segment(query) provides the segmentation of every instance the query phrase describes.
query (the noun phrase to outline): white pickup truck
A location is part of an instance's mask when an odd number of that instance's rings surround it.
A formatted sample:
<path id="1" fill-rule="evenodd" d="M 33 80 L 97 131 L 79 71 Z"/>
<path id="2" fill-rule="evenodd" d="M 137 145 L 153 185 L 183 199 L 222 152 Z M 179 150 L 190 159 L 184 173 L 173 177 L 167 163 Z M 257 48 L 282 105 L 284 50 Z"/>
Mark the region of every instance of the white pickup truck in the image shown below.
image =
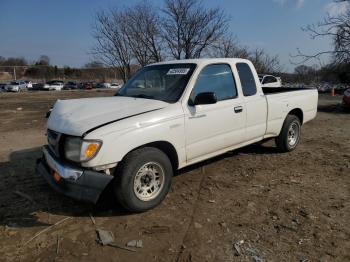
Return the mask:
<path id="1" fill-rule="evenodd" d="M 265 94 L 252 63 L 245 59 L 211 59 L 183 60 L 153 64 L 139 69 L 113 97 L 57 100 L 48 121 L 48 145 L 43 147 L 43 157 L 37 160 L 37 172 L 44 176 L 50 185 L 59 192 L 76 199 L 96 203 L 102 191 L 111 182 L 118 201 L 126 208 L 134 212 L 142 212 L 157 206 L 168 193 L 174 171 L 184 167 L 244 146 L 269 138 L 276 138 L 276 145 L 283 152 L 293 151 L 299 143 L 301 126 L 315 117 L 317 112 L 318 93 L 316 89 L 267 88 Z"/>

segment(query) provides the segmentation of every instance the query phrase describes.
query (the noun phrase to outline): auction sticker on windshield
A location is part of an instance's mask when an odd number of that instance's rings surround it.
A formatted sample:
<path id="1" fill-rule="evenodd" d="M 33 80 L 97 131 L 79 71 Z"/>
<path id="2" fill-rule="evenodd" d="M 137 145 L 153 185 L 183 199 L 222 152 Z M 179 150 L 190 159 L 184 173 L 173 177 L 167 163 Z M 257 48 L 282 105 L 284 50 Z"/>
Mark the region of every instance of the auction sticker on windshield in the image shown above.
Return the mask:
<path id="1" fill-rule="evenodd" d="M 175 69 L 170 69 L 167 73 L 167 75 L 186 75 L 190 70 L 190 68 L 173 68 Z"/>

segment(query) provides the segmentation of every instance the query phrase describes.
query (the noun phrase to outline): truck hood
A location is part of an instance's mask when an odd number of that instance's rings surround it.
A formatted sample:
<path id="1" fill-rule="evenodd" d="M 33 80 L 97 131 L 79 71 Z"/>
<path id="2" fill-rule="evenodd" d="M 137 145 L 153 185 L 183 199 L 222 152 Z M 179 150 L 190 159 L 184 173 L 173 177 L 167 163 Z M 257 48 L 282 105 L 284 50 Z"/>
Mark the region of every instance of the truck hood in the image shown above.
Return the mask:
<path id="1" fill-rule="evenodd" d="M 114 97 L 90 98 L 66 100 L 57 100 L 48 120 L 48 128 L 55 131 L 66 134 L 76 136 L 81 136 L 88 131 L 113 122 L 144 113 L 166 107 L 168 103 L 157 100 L 116 96 Z"/>

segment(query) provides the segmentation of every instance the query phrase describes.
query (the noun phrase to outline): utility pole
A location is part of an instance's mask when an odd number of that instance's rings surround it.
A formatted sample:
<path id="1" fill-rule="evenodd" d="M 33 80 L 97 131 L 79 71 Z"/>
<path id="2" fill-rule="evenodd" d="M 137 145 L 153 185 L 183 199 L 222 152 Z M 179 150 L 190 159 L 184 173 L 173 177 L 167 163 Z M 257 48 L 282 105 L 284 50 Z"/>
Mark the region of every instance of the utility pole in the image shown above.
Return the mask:
<path id="1" fill-rule="evenodd" d="M 13 72 L 14 76 L 14 80 L 16 80 L 16 67 L 14 65 Z"/>

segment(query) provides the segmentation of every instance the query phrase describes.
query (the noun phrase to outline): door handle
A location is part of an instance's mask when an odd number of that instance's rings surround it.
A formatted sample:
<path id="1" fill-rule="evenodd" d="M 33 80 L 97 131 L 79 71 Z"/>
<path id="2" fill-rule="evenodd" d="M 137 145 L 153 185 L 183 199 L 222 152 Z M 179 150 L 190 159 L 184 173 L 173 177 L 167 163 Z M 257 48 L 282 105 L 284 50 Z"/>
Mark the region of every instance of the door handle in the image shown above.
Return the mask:
<path id="1" fill-rule="evenodd" d="M 243 107 L 241 106 L 236 106 L 238 107 L 234 107 L 235 114 L 236 113 L 241 113 L 243 111 Z"/>

